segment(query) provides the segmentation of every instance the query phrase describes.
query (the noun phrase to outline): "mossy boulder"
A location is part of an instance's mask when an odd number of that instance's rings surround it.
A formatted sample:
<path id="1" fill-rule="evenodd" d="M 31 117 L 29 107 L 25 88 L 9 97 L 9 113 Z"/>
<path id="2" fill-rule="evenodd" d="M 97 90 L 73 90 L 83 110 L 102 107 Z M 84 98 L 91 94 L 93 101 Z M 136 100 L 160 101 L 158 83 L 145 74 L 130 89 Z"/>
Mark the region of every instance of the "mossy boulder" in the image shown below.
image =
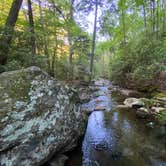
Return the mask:
<path id="1" fill-rule="evenodd" d="M 73 148 L 79 136 L 83 134 L 86 123 L 86 115 L 80 111 L 80 107 L 78 95 L 74 89 L 60 83 L 52 78 L 46 73 L 42 71 L 37 67 L 28 67 L 30 68 L 9 72 L 5 72 L 0 75 L 0 165 L 5 166 L 37 166 L 41 165 L 50 159 L 53 155 L 55 156 L 60 154 Z"/>

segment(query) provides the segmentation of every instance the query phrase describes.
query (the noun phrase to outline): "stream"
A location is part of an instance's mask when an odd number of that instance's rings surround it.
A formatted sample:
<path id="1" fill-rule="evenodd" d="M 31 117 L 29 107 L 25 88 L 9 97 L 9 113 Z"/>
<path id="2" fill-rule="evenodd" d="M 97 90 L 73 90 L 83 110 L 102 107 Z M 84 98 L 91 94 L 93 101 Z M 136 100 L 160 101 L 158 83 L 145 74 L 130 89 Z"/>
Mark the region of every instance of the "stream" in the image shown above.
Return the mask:
<path id="1" fill-rule="evenodd" d="M 147 124 L 149 123 L 146 120 L 138 119 L 133 111 L 122 111 L 114 110 L 114 107 L 118 104 L 114 97 L 108 89 L 110 83 L 106 81 L 106 82 L 99 81 L 95 83 L 99 88 L 99 96 L 94 98 L 88 103 L 84 105 L 92 110 L 96 107 L 103 107 L 106 109 L 103 111 L 98 111 L 92 112 L 89 117 L 86 132 L 81 145 L 80 143 L 80 150 L 77 150 L 67 163 L 67 166 L 124 166 L 166 166 L 166 148 L 160 138 L 158 134 L 159 130 L 156 126 L 150 128 Z"/>

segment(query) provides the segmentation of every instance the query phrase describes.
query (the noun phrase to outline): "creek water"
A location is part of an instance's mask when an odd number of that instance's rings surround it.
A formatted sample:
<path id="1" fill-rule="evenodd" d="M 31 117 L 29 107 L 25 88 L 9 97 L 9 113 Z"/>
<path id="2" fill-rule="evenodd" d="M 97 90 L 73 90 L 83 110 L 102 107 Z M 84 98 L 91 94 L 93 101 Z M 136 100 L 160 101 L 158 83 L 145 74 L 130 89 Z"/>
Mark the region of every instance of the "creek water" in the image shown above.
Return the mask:
<path id="1" fill-rule="evenodd" d="M 96 86 L 99 86 L 99 93 L 98 97 L 94 98 L 88 103 L 85 106 L 93 110 L 96 106 L 105 108 L 105 111 L 98 111 L 92 112 L 89 117 L 86 132 L 83 141 L 80 145 L 82 153 L 79 153 L 79 150 L 77 150 L 67 163 L 67 166 L 124 166 L 166 166 L 166 148 L 160 137 L 159 130 L 158 126 L 149 127 L 146 120 L 138 119 L 133 111 L 119 111 L 114 109 L 117 103 L 113 97 L 108 89 L 109 83 L 98 82 Z"/>

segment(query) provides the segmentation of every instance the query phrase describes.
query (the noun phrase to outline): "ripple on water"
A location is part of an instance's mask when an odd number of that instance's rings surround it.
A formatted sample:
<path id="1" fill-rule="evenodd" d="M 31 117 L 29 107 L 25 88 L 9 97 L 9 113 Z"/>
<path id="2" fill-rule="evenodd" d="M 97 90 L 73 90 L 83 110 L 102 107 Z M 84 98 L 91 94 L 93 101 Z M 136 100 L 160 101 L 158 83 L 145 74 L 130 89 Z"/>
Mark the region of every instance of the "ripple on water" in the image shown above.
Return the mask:
<path id="1" fill-rule="evenodd" d="M 93 110 L 97 104 L 97 106 L 103 106 L 107 108 L 105 112 L 101 111 L 93 112 L 89 117 L 87 128 L 83 142 L 82 148 L 83 154 L 83 165 L 86 166 L 166 166 L 166 162 L 159 160 L 158 156 L 161 150 L 165 150 L 161 142 L 155 137 L 153 129 L 148 129 L 144 122 L 140 120 L 135 118 L 135 114 L 131 112 L 109 111 L 113 106 L 114 102 L 110 97 L 107 87 L 100 87 L 101 95 L 96 98 L 91 100 L 87 105 Z"/>

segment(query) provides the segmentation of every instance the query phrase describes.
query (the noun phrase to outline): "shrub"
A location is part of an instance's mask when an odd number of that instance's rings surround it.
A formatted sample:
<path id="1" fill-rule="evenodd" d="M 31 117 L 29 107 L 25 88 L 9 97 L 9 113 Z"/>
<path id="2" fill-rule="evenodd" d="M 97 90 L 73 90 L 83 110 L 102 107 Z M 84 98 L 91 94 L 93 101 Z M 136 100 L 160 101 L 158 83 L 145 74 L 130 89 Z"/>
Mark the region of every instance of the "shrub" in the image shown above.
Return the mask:
<path id="1" fill-rule="evenodd" d="M 158 40 L 154 39 L 152 40 L 148 40 L 145 37 L 141 38 L 137 39 L 139 40 L 131 41 L 117 51 L 116 52 L 114 56 L 112 57 L 110 65 L 111 65 L 111 79 L 112 79 L 114 83 L 120 84 L 122 86 L 126 86 L 130 82 L 134 83 L 137 87 L 141 86 L 144 90 L 144 85 L 148 87 L 149 89 L 149 85 L 153 87 L 155 83 L 154 81 L 158 73 L 163 70 L 166 70 L 166 40 L 164 39 Z"/>

